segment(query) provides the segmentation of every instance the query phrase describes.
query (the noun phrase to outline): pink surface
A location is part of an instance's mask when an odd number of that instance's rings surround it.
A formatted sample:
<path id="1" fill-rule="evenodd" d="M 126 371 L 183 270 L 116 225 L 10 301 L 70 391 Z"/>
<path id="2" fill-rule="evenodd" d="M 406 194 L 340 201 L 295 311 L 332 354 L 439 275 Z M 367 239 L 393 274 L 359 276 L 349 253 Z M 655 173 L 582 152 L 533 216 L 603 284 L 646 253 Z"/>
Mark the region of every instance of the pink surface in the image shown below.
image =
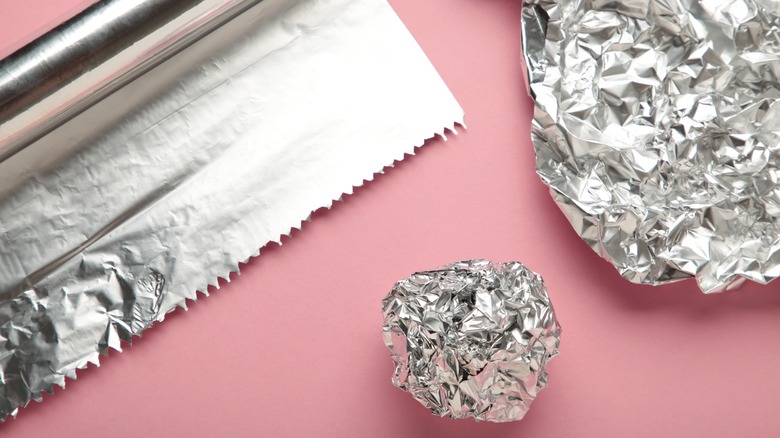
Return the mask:
<path id="1" fill-rule="evenodd" d="M 691 282 L 656 288 L 630 285 L 577 238 L 535 174 L 528 127 L 532 107 L 521 83 L 519 24 L 521 0 L 390 0 L 466 110 L 469 130 L 446 142 L 433 140 L 414 156 L 330 210 L 314 214 L 313 221 L 279 247 L 268 248 L 211 297 L 173 314 L 130 347 L 79 374 L 79 380 L 21 411 L 19 418 L 0 426 L 2 436 L 184 436 L 333 436 L 346 437 L 439 436 L 539 436 L 776 435 L 780 430 L 777 395 L 780 391 L 780 296 L 777 283 L 765 287 L 750 285 L 735 293 L 704 297 Z M 436 418 L 389 382 L 393 366 L 382 340 L 380 301 L 395 281 L 413 272 L 466 258 L 519 259 L 544 276 L 564 330 L 560 356 L 550 364 L 550 383 L 523 422 L 498 425 Z M 0 44 L 4 54 L 90 0 L 0 0 Z"/>

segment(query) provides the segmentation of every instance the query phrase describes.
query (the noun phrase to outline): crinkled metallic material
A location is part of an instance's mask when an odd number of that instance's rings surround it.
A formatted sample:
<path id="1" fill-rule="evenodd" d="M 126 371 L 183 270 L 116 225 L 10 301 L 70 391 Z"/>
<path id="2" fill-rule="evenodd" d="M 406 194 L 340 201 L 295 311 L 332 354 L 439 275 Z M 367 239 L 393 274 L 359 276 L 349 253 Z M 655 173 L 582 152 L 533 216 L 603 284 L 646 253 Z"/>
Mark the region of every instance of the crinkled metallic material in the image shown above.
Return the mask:
<path id="1" fill-rule="evenodd" d="M 462 121 L 463 111 L 386 0 L 263 0 L 231 20 L 39 139 L 0 158 L 0 420 L 75 375 L 78 371 L 142 332 L 171 312 L 230 274 L 268 242 L 277 242 L 318 209 L 327 206 L 407 155 L 429 138 Z M 66 41 L 93 31 L 87 26 L 61 36 Z M 121 0 L 130 12 L 142 1 Z M 31 64 L 51 54 L 29 57 Z M 100 24 L 99 16 L 84 23 Z"/>
<path id="2" fill-rule="evenodd" d="M 537 158 L 537 171 L 579 235 L 626 278 L 636 283 L 659 284 L 694 277 L 705 293 L 734 288 L 747 279 L 766 284 L 780 275 L 780 2 L 773 0 L 526 0 L 523 13 L 524 43 L 530 92 L 536 103 L 532 132 Z"/>
<path id="3" fill-rule="evenodd" d="M 419 272 L 397 283 L 383 302 L 385 343 L 391 351 L 395 367 L 393 385 L 406 391 L 435 414 L 459 419 L 468 417 L 495 422 L 517 421 L 523 418 L 538 394 L 548 383 L 546 365 L 558 352 L 561 330 L 541 277 L 518 262 L 492 263 L 482 259 L 455 263 L 438 270 Z"/>

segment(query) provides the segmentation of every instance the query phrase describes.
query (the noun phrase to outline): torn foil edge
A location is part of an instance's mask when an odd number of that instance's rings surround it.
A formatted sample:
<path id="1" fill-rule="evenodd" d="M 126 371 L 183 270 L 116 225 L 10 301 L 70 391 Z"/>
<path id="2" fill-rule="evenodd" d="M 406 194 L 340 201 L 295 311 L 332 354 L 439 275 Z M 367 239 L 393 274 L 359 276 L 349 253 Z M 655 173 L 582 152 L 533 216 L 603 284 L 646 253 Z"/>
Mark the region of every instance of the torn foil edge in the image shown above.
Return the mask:
<path id="1" fill-rule="evenodd" d="M 780 276 L 780 223 L 775 212 L 773 229 L 771 211 L 739 206 L 740 202 L 728 200 L 722 204 L 711 198 L 712 222 L 704 209 L 685 207 L 698 205 L 694 199 L 681 199 L 682 208 L 670 206 L 662 195 L 658 206 L 628 201 L 629 208 L 621 214 L 611 200 L 613 193 L 638 199 L 643 196 L 617 185 L 598 171 L 597 166 L 610 167 L 619 181 L 626 173 L 646 174 L 640 165 L 630 168 L 633 159 L 623 159 L 624 169 L 614 163 L 621 161 L 610 156 L 609 164 L 581 150 L 589 141 L 602 145 L 584 129 L 576 135 L 562 125 L 561 117 L 567 116 L 567 126 L 579 117 L 567 115 L 567 104 L 561 103 L 561 88 L 565 87 L 571 102 L 589 103 L 590 94 L 575 97 L 573 89 L 588 90 L 587 84 L 572 85 L 577 74 L 587 83 L 591 46 L 596 47 L 595 39 L 616 30 L 623 33 L 628 53 L 635 38 L 647 30 L 640 24 L 621 29 L 620 17 L 640 23 L 657 13 L 659 25 L 666 32 L 678 25 L 680 34 L 666 34 L 664 43 L 673 47 L 658 50 L 671 53 L 690 50 L 692 62 L 703 61 L 705 76 L 718 62 L 712 60 L 713 50 L 703 54 L 689 47 L 674 47 L 674 41 L 679 36 L 706 43 L 712 38 L 726 61 L 720 67 L 726 78 L 734 68 L 735 76 L 762 75 L 739 64 L 737 53 L 747 59 L 761 60 L 761 54 L 773 59 L 768 29 L 766 44 L 761 42 L 767 17 L 775 17 L 778 13 L 759 1 L 755 4 L 741 0 L 728 4 L 715 0 L 705 4 L 695 0 L 682 0 L 664 4 L 657 2 L 630 4 L 584 3 L 573 5 L 567 0 L 524 0 L 522 26 L 526 82 L 529 94 L 535 102 L 532 138 L 537 157 L 537 172 L 551 191 L 552 196 L 575 230 L 596 253 L 614 265 L 623 277 L 635 283 L 658 285 L 694 278 L 703 292 L 708 293 L 737 289 L 748 279 L 765 285 Z M 650 240 L 662 240 L 630 234 L 632 216 L 644 227 L 644 213 L 660 210 L 671 217 L 657 221 L 670 223 L 669 236 L 679 235 L 679 239 L 661 246 Z M 722 84 L 709 90 L 707 77 L 693 79 L 692 92 L 706 105 L 708 93 L 717 94 Z M 767 161 L 774 169 L 764 169 L 763 185 L 777 179 L 777 166 L 780 156 L 776 144 Z M 574 51 L 569 25 L 583 19 L 582 13 L 587 14 L 582 33 L 574 36 L 579 42 L 579 53 Z M 764 202 L 769 210 L 777 208 L 780 191 L 768 192 L 756 204 Z M 737 163 L 723 173 L 721 182 L 740 174 L 740 168 L 749 166 Z M 609 110 L 600 107 L 584 119 L 587 126 L 601 126 L 593 118 Z M 727 224 L 731 205 L 740 212 L 732 222 L 740 231 L 735 233 Z M 600 89 L 600 68 L 595 66 L 591 80 L 593 89 Z M 646 149 L 636 148 L 636 162 L 654 155 Z M 631 68 L 642 82 L 642 62 Z M 664 68 L 662 64 L 646 65 L 647 73 Z M 683 184 L 698 184 L 693 176 L 683 176 Z M 567 136 L 576 137 L 580 150 L 568 143 Z M 765 135 L 774 136 L 768 115 Z M 754 100 L 771 102 L 773 98 L 757 95 Z M 577 71 L 561 71 L 564 63 Z M 737 88 L 741 85 L 736 81 L 725 85 Z M 757 223 L 757 231 L 744 222 Z M 590 168 L 589 176 L 577 173 Z M 705 138 L 698 147 L 708 148 Z M 733 199 L 739 200 L 743 195 L 733 194 Z M 729 191 L 727 181 L 721 191 Z M 682 25 L 674 20 L 689 20 Z M 581 107 L 578 114 L 587 114 Z M 766 149 L 773 149 L 771 140 Z"/>
<path id="2" fill-rule="evenodd" d="M 61 363 L 57 359 L 58 335 L 54 326 L 63 322 L 70 334 L 78 332 L 80 323 L 91 325 L 89 318 L 68 320 L 67 314 L 47 315 L 53 292 L 61 293 L 68 300 L 84 296 L 79 290 L 88 290 L 101 284 L 80 284 L 62 273 L 62 266 L 44 274 L 41 281 L 31 284 L 13 298 L 0 304 L 1 335 L 5 340 L 5 350 L 0 359 L 3 372 L 0 405 L 3 417 L 17 414 L 19 406 L 25 406 L 31 398 L 40 401 L 44 392 L 52 392 L 54 385 L 65 386 L 65 377 L 76 378 L 76 370 L 85 368 L 90 363 L 99 364 L 99 354 L 107 355 L 110 348 L 121 351 L 121 341 L 132 342 L 132 336 L 139 335 L 155 322 L 164 320 L 165 314 L 179 307 L 186 307 L 186 300 L 197 300 L 197 291 L 206 294 L 209 286 L 218 287 L 219 278 L 229 281 L 230 273 L 239 271 L 239 263 L 259 255 L 261 247 L 273 242 L 280 243 L 282 236 L 300 228 L 312 212 L 320 208 L 330 208 L 340 196 L 329 196 L 308 209 L 308 213 L 286 225 L 286 230 L 269 239 L 256 240 L 251 244 L 238 244 L 242 249 L 232 252 L 244 254 L 232 257 L 230 261 L 216 262 L 206 253 L 201 260 L 187 260 L 193 264 L 208 263 L 209 271 L 218 271 L 198 286 L 171 294 L 173 286 L 163 271 L 145 266 L 123 275 L 118 275 L 117 256 L 104 254 L 80 255 L 79 272 L 106 272 L 116 290 L 98 293 L 100 299 L 109 301 L 118 297 L 121 302 L 107 304 L 103 314 L 109 321 L 98 343 L 89 343 L 88 348 L 73 348 L 77 356 L 67 358 Z M 369 162 L 361 164 L 362 169 L 353 169 L 350 175 L 342 177 L 340 195 L 351 194 L 354 188 L 362 185 L 409 155 L 426 140 L 438 134 L 444 136 L 446 128 L 456 133 L 456 124 L 463 124 L 463 112 L 442 82 L 407 31 L 406 35 L 398 34 L 399 48 L 417 51 L 417 65 L 410 70 L 418 70 L 421 85 L 436 76 L 438 83 L 432 83 L 436 89 L 418 99 L 427 100 L 439 115 L 421 118 L 428 127 L 426 134 L 418 133 L 417 138 L 396 146 L 397 152 L 385 151 L 384 163 L 368 170 Z M 397 23 L 395 30 L 400 32 L 403 26 L 384 0 L 359 1 L 336 0 L 317 4 L 347 5 L 351 7 L 373 7 L 378 16 L 389 17 L 381 14 L 390 14 Z M 56 135 L 72 134 L 77 121 L 89 121 L 98 111 L 93 108 L 44 138 L 42 143 Z M 100 238 L 109 240 L 103 247 L 111 247 L 117 233 L 109 230 Z M 117 103 L 125 89 L 95 107 Z M 404 127 L 390 122 L 386 136 L 393 137 L 393 130 Z M 35 347 L 24 351 L 9 347 L 10 343 Z M 290 2 L 266 0 L 263 5 L 283 5 Z M 281 28 L 296 28 L 290 21 L 283 21 Z M 31 148 L 27 148 L 17 159 L 23 160 Z M 52 280 L 55 287 L 38 287 Z M 156 208 L 158 201 L 153 200 L 146 208 Z M 92 281 L 104 282 L 108 280 L 93 276 Z M 255 24 L 248 18 L 244 24 L 251 27 Z M 131 219 L 137 219 L 139 211 L 134 211 Z M 7 228 L 0 235 L 9 238 Z M 30 312 L 20 314 L 19 310 L 25 308 Z M 142 237 L 143 232 L 129 230 Z M 0 218 L 3 203 L 0 196 Z M 305 7 L 299 5 L 297 11 L 303 11 Z M 197 272 L 198 266 L 188 268 Z M 128 249 L 119 242 L 119 248 Z"/>

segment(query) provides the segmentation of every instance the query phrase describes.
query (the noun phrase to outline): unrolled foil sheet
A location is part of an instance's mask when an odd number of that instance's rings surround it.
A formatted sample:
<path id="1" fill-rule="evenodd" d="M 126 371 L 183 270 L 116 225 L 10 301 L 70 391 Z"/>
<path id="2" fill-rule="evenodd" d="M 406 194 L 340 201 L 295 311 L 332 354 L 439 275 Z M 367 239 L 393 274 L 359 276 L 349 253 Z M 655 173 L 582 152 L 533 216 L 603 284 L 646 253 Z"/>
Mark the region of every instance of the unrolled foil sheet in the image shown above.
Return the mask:
<path id="1" fill-rule="evenodd" d="M 0 163 L 0 417 L 16 414 L 18 408 L 76 375 L 77 371 L 152 325 L 211 285 L 239 270 L 239 263 L 259 254 L 259 248 L 298 227 L 315 209 L 326 207 L 433 136 L 462 121 L 462 110 L 419 47 L 385 0 L 265 0 Z"/>
<path id="2" fill-rule="evenodd" d="M 579 235 L 626 278 L 636 283 L 659 284 L 695 277 L 704 293 L 736 287 L 746 279 L 766 283 L 780 276 L 780 32 L 780 3 L 774 0 L 653 0 L 631 1 L 582 0 L 526 0 L 523 13 L 524 44 L 530 92 L 536 103 L 532 131 L 539 174 Z"/>

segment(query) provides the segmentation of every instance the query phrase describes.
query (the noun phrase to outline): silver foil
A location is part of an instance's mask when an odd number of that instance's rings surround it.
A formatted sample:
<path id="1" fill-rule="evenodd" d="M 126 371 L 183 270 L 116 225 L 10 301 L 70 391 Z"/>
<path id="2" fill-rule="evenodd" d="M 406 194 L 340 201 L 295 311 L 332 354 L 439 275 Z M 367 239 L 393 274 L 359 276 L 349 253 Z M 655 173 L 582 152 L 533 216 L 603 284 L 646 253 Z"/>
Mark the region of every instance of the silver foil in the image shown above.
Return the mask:
<path id="1" fill-rule="evenodd" d="M 0 63 L 0 161 L 54 129 L 97 101 L 149 70 L 262 0 L 101 0 L 82 13 L 4 59 Z"/>
<path id="2" fill-rule="evenodd" d="M 536 103 L 532 132 L 538 172 L 578 234 L 626 278 L 636 283 L 659 284 L 695 277 L 704 293 L 734 288 L 747 279 L 766 284 L 780 275 L 780 66 L 780 3 L 774 0 L 657 0 L 625 1 L 589 0 L 525 1 L 523 14 L 524 44 L 530 92 Z"/>
<path id="3" fill-rule="evenodd" d="M 18 408 L 76 375 L 76 371 L 138 335 L 167 314 L 235 271 L 265 244 L 278 241 L 320 207 L 325 207 L 421 145 L 424 140 L 462 121 L 463 112 L 422 51 L 385 0 L 264 0 L 47 134 L 0 160 L 0 419 L 17 412 Z"/>
<path id="4" fill-rule="evenodd" d="M 546 365 L 558 352 L 561 330 L 541 277 L 517 262 L 493 263 L 483 260 L 471 260 L 452 264 L 438 270 L 419 272 L 397 283 L 382 303 L 384 316 L 384 341 L 392 353 L 395 369 L 393 384 L 406 391 L 435 414 L 457 419 L 470 417 L 495 422 L 517 421 L 523 418 L 538 394 L 548 383 Z"/>

